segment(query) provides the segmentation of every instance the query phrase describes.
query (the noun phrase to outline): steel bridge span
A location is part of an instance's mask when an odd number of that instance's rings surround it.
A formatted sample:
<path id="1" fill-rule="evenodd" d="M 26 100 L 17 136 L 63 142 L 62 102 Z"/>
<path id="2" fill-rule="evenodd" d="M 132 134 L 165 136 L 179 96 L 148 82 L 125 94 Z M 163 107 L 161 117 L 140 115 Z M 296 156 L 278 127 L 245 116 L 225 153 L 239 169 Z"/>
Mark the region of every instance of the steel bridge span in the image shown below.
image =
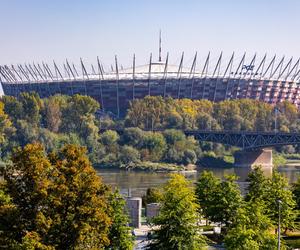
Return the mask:
<path id="1" fill-rule="evenodd" d="M 194 138 L 200 141 L 205 141 L 209 142 L 220 143 L 226 145 L 234 146 L 240 148 L 241 150 L 236 152 L 235 156 L 235 166 L 240 167 L 251 167 L 260 165 L 263 168 L 273 168 L 272 147 L 287 145 L 295 145 L 300 144 L 300 133 L 267 132 L 260 132 L 238 131 L 218 131 L 196 130 L 183 130 L 186 136 L 194 136 Z M 163 132 L 165 129 L 156 129 L 152 130 L 145 130 L 148 131 L 159 132 Z M 122 129 L 115 129 L 119 133 L 121 134 L 125 131 Z M 99 131 L 105 131 L 105 129 Z"/>
<path id="2" fill-rule="evenodd" d="M 202 141 L 206 141 L 224 144 L 241 148 L 243 150 L 251 150 L 267 148 L 284 145 L 295 145 L 300 144 L 300 133 L 293 133 L 271 132 L 263 132 L 229 131 L 213 131 L 191 130 L 184 130 L 184 133 L 188 136 L 194 136 L 196 140 Z"/>
<path id="3" fill-rule="evenodd" d="M 206 141 L 224 144 L 241 148 L 241 150 L 236 152 L 234 156 L 234 163 L 236 167 L 245 167 L 250 169 L 256 166 L 260 166 L 267 172 L 272 171 L 273 163 L 272 151 L 271 147 L 286 145 L 295 145 L 300 144 L 300 133 L 293 133 L 271 132 L 254 132 L 238 131 L 240 132 L 232 131 L 197 131 L 187 130 L 183 132 L 189 136 L 194 136 L 197 140 L 202 141 Z"/>
<path id="4" fill-rule="evenodd" d="M 235 160 L 234 164 L 238 167 L 244 167 L 251 168 L 254 166 L 261 166 L 264 170 L 272 169 L 273 165 L 272 151 L 271 147 L 286 145 L 295 145 L 300 144 L 300 133 L 293 133 L 271 132 L 258 132 L 236 131 L 213 131 L 191 130 L 184 130 L 185 135 L 190 136 L 194 136 L 194 138 L 200 141 L 205 141 L 219 143 L 226 145 L 234 146 L 240 148 L 241 150 L 236 152 L 234 156 Z"/>

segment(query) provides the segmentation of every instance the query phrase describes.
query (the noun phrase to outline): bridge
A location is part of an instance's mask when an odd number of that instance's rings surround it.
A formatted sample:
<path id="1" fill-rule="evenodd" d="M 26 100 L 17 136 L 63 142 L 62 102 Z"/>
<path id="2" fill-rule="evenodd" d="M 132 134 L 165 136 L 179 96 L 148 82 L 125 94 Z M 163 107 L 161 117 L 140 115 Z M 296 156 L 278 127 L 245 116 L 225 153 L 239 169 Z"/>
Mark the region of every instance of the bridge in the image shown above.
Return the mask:
<path id="1" fill-rule="evenodd" d="M 235 166 L 240 167 L 252 167 L 259 164 L 262 168 L 273 168 L 272 150 L 271 148 L 276 146 L 291 145 L 295 145 L 300 144 L 300 133 L 267 132 L 263 132 L 235 131 L 230 131 L 222 130 L 224 131 L 206 130 L 183 130 L 184 134 L 188 136 L 194 136 L 194 138 L 200 141 L 204 141 L 224 144 L 237 147 L 241 149 L 241 151 L 237 151 L 234 156 L 235 158 Z M 159 132 L 163 132 L 165 129 L 156 129 L 152 130 L 145 130 L 148 131 Z M 116 129 L 117 132 L 121 134 L 124 132 L 124 129 Z M 105 131 L 106 129 L 101 130 L 99 131 Z"/>
<path id="2" fill-rule="evenodd" d="M 189 136 L 194 136 L 197 140 L 204 141 L 214 142 L 237 147 L 241 148 L 241 151 L 237 151 L 234 156 L 235 160 L 234 164 L 238 167 L 244 167 L 251 168 L 258 165 L 267 171 L 272 170 L 273 164 L 272 151 L 271 147 L 286 145 L 295 145 L 300 144 L 300 134 L 298 133 L 267 132 L 254 132 L 238 131 L 240 132 L 232 131 L 199 131 L 187 130 L 183 132 Z"/>
<path id="3" fill-rule="evenodd" d="M 220 143 L 241 148 L 241 151 L 237 151 L 234 156 L 235 160 L 234 163 L 236 167 L 244 167 L 251 168 L 254 166 L 260 166 L 267 171 L 272 170 L 273 164 L 272 147 L 286 145 L 295 145 L 300 144 L 300 134 L 298 133 L 267 132 L 254 132 L 238 131 L 240 132 L 232 131 L 199 131 L 187 130 L 183 132 L 189 136 L 194 136 L 198 140 L 203 141 L 207 141 L 211 142 Z"/>
<path id="4" fill-rule="evenodd" d="M 243 150 L 252 150 L 272 147 L 276 146 L 289 145 L 295 145 L 300 144 L 300 133 L 293 133 L 271 132 L 254 132 L 238 131 L 240 132 L 234 131 L 213 131 L 191 130 L 185 130 L 184 133 L 189 136 L 194 136 L 197 140 L 202 141 L 206 141 L 224 144 L 241 148 Z"/>

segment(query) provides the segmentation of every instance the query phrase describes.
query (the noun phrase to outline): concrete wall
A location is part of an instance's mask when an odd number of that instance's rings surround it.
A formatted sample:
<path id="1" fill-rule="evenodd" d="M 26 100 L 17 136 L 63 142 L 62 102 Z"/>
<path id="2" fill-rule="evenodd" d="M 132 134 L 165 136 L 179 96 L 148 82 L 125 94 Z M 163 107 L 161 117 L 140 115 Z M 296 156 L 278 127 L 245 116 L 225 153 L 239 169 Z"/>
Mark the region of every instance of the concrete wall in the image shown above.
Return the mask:
<path id="1" fill-rule="evenodd" d="M 141 215 L 142 203 L 142 199 L 140 198 L 135 197 L 131 197 L 126 199 L 126 203 L 130 220 L 130 226 L 137 228 L 139 228 L 141 225 Z"/>
<path id="2" fill-rule="evenodd" d="M 237 167 L 248 168 L 252 168 L 255 166 L 260 166 L 264 169 L 268 169 L 273 167 L 272 149 L 256 149 L 258 150 L 246 151 L 237 151 L 234 156 L 235 160 L 234 165 Z"/>
<path id="3" fill-rule="evenodd" d="M 151 204 L 147 204 L 146 207 L 146 216 L 148 220 L 152 219 L 152 218 L 157 216 L 159 212 L 160 204 L 158 203 L 149 203 Z"/>

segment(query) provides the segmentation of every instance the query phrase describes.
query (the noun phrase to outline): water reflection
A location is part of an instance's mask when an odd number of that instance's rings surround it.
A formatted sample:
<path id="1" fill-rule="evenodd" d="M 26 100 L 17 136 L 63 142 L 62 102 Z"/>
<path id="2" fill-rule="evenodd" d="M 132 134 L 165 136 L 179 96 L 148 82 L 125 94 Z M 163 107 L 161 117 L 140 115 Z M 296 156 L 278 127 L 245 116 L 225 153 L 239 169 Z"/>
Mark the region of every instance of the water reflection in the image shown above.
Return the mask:
<path id="1" fill-rule="evenodd" d="M 152 187 L 156 187 L 160 186 L 166 182 L 169 178 L 169 173 L 156 173 L 137 171 L 112 170 L 104 169 L 97 169 L 97 173 L 103 178 L 104 183 L 111 185 L 113 187 L 117 187 L 120 189 L 121 193 L 126 194 L 130 193 L 131 196 L 137 196 L 141 197 L 146 192 L 147 188 Z M 236 174 L 239 178 L 239 183 L 243 189 L 245 185 L 245 181 L 250 170 L 246 168 L 204 168 L 202 167 L 198 169 L 198 172 L 187 172 L 183 174 L 190 180 L 195 182 L 201 172 L 205 170 L 212 171 L 217 177 L 222 178 L 229 174 Z M 287 167 L 280 167 L 278 170 L 285 176 L 286 176 L 290 183 L 296 182 L 297 178 L 300 173 L 300 166 L 291 166 Z M 271 173 L 267 171 L 266 175 L 270 176 Z"/>

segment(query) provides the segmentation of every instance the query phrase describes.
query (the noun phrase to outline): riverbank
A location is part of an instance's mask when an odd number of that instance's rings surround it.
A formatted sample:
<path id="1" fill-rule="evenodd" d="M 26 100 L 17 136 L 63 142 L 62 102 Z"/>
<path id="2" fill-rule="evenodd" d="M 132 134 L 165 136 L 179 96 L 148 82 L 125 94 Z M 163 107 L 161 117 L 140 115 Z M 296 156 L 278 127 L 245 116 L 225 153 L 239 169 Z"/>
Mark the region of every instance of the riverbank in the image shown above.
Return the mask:
<path id="1" fill-rule="evenodd" d="M 112 169 L 113 170 L 118 170 L 135 171 L 156 172 L 174 172 L 191 171 L 195 171 L 197 167 L 197 166 L 193 164 L 184 165 L 180 165 L 169 163 L 159 162 L 155 162 L 143 161 L 145 162 L 140 162 L 125 164 L 94 164 L 94 167 L 99 170 L 103 169 L 106 170 Z"/>

